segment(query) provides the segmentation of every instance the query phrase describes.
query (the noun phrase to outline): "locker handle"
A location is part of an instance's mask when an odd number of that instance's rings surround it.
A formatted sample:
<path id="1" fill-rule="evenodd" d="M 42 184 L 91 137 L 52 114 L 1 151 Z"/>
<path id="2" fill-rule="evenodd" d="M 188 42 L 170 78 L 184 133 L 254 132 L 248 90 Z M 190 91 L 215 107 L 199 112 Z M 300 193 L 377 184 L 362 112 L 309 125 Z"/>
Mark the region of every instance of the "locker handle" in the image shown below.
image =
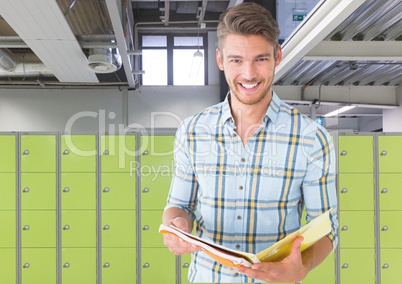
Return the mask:
<path id="1" fill-rule="evenodd" d="M 30 226 L 29 225 L 25 225 L 23 228 L 23 230 L 29 230 L 30 228 Z"/>
<path id="2" fill-rule="evenodd" d="M 103 230 L 109 230 L 110 228 L 110 226 L 109 225 L 105 225 L 103 228 Z"/>
<path id="3" fill-rule="evenodd" d="M 70 226 L 69 225 L 65 225 L 63 228 L 63 230 L 69 230 L 70 228 Z"/>
<path id="4" fill-rule="evenodd" d="M 103 192 L 107 193 L 108 192 L 111 190 L 107 187 L 105 188 L 104 188 Z"/>
<path id="5" fill-rule="evenodd" d="M 341 193 L 347 193 L 348 189 L 347 191 L 347 188 L 343 188 L 341 191 Z"/>
<path id="6" fill-rule="evenodd" d="M 27 187 L 25 187 L 23 190 L 24 193 L 27 193 L 31 190 Z"/>
<path id="7" fill-rule="evenodd" d="M 389 267 L 390 266 L 386 263 L 381 267 L 384 269 L 388 269 Z"/>
<path id="8" fill-rule="evenodd" d="M 387 193 L 388 191 L 388 189 L 387 188 L 383 188 L 381 191 L 381 193 Z"/>
<path id="9" fill-rule="evenodd" d="M 342 265 L 342 269 L 346 269 L 350 266 L 346 263 L 345 263 Z"/>
<path id="10" fill-rule="evenodd" d="M 388 230 L 388 226 L 383 226 L 382 231 L 387 231 Z"/>
<path id="11" fill-rule="evenodd" d="M 69 192 L 71 190 L 67 187 L 66 186 L 63 190 L 63 192 Z"/>
<path id="12" fill-rule="evenodd" d="M 382 156 L 386 156 L 387 155 L 387 151 L 383 150 L 380 155 Z"/>
<path id="13" fill-rule="evenodd" d="M 109 155 L 109 151 L 107 150 L 106 149 L 103 153 L 103 155 Z"/>
<path id="14" fill-rule="evenodd" d="M 147 225 L 146 224 L 143 228 L 143 230 L 149 230 L 149 226 Z"/>
<path id="15" fill-rule="evenodd" d="M 148 155 L 149 153 L 146 149 L 143 153 L 143 155 Z"/>
<path id="16" fill-rule="evenodd" d="M 29 263 L 25 263 L 23 266 L 23 268 L 29 268 L 30 266 L 30 264 Z"/>
<path id="17" fill-rule="evenodd" d="M 110 263 L 106 262 L 103 266 L 105 268 L 109 268 L 110 267 Z"/>
<path id="18" fill-rule="evenodd" d="M 148 263 L 144 263 L 143 268 L 149 268 L 150 266 L 150 264 Z"/>
<path id="19" fill-rule="evenodd" d="M 346 156 L 347 155 L 347 151 L 343 150 L 341 153 L 341 156 Z"/>
<path id="20" fill-rule="evenodd" d="M 184 263 L 182 267 L 184 268 L 188 268 L 189 266 L 189 264 L 188 263 Z"/>
<path id="21" fill-rule="evenodd" d="M 28 150 L 24 150 L 23 153 L 23 155 L 29 155 L 30 151 Z"/>
<path id="22" fill-rule="evenodd" d="M 67 262 L 62 266 L 65 268 L 69 268 L 70 266 L 71 265 Z"/>
<path id="23" fill-rule="evenodd" d="M 144 193 L 148 193 L 149 192 L 149 188 L 144 188 L 142 192 Z"/>
<path id="24" fill-rule="evenodd" d="M 63 155 L 68 155 L 69 154 L 69 150 L 64 150 Z"/>
<path id="25" fill-rule="evenodd" d="M 343 226 L 341 230 L 343 231 L 347 231 L 348 230 L 348 226 Z"/>

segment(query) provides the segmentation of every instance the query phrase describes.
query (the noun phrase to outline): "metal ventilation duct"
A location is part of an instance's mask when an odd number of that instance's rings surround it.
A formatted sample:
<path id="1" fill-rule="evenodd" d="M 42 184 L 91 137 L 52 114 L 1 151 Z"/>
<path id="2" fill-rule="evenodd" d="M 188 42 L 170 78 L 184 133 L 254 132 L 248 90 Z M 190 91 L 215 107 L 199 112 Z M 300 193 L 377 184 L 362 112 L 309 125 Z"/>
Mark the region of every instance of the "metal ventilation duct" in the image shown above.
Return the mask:
<path id="1" fill-rule="evenodd" d="M 11 52 L 6 49 L 0 49 L 0 68 L 3 70 L 7 71 L 11 71 L 15 69 L 17 64 L 14 56 Z"/>
<path id="2" fill-rule="evenodd" d="M 88 65 L 90 69 L 96 73 L 111 73 L 116 71 L 121 68 L 122 63 L 120 54 L 119 54 L 117 49 L 105 48 L 96 48 L 90 50 L 90 54 L 88 58 Z"/>

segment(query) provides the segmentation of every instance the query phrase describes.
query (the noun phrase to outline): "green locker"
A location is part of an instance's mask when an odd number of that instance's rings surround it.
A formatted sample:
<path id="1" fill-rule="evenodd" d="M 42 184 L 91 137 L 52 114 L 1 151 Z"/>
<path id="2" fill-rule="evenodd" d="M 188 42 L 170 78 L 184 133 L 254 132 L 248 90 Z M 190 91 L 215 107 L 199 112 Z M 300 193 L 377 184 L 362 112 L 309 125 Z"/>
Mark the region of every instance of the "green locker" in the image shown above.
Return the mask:
<path id="1" fill-rule="evenodd" d="M 61 227 L 62 247 L 67 248 L 67 247 L 72 248 L 85 247 L 89 248 L 92 247 L 96 247 L 96 210 L 63 210 L 61 218 Z"/>
<path id="2" fill-rule="evenodd" d="M 189 284 L 188 279 L 188 275 L 191 262 L 191 254 L 185 254 L 180 256 L 180 264 L 181 282 L 183 284 Z"/>
<path id="3" fill-rule="evenodd" d="M 339 211 L 339 242 L 340 248 L 374 248 L 375 239 L 374 224 L 374 211 Z"/>
<path id="4" fill-rule="evenodd" d="M 375 277 L 375 255 L 374 250 L 370 249 L 340 249 L 340 283 L 343 284 L 357 284 L 355 283 L 373 284 L 376 282 Z"/>
<path id="5" fill-rule="evenodd" d="M 56 173 L 21 173 L 21 208 L 24 210 L 38 209 L 39 210 L 56 210 Z"/>
<path id="6" fill-rule="evenodd" d="M 5 173 L 17 172 L 16 171 L 16 136 L 14 135 L 0 135 L 0 172 Z"/>
<path id="7" fill-rule="evenodd" d="M 102 248 L 102 267 L 101 271 L 102 275 L 102 284 L 118 284 L 122 283 L 127 284 L 137 284 L 136 279 L 137 275 L 136 270 L 136 261 L 137 257 L 135 248 Z M 154 283 L 152 282 L 140 282 L 143 283 Z"/>
<path id="8" fill-rule="evenodd" d="M 174 171 L 173 157 L 174 147 L 174 136 L 141 136 L 141 155 L 140 157 L 141 161 L 141 165 L 140 172 L 153 172 L 166 173 Z"/>
<path id="9" fill-rule="evenodd" d="M 159 233 L 159 227 L 162 221 L 162 217 L 163 211 L 141 211 L 141 247 L 164 247 L 162 234 Z"/>
<path id="10" fill-rule="evenodd" d="M 60 142 L 61 172 L 96 172 L 96 158 L 97 154 L 96 141 L 96 135 L 61 135 Z"/>
<path id="11" fill-rule="evenodd" d="M 0 248 L 0 268 L 1 266 L 0 273 L 0 283 L 8 284 L 8 283 L 12 284 L 16 283 L 16 277 L 17 273 L 16 268 L 16 249 L 14 248 Z"/>
<path id="12" fill-rule="evenodd" d="M 128 135 L 101 135 L 101 144 L 100 148 L 101 162 L 101 168 L 102 172 L 129 172 L 133 175 L 137 174 L 136 173 L 136 150 L 135 135 L 126 134 Z"/>
<path id="13" fill-rule="evenodd" d="M 103 210 L 102 213 L 102 247 L 136 247 L 136 214 L 135 210 Z"/>
<path id="14" fill-rule="evenodd" d="M 304 284 L 335 284 L 336 280 L 335 261 L 335 253 L 333 253 L 327 257 L 320 265 L 312 270 L 302 282 Z"/>
<path id="15" fill-rule="evenodd" d="M 0 248 L 11 248 L 16 247 L 16 212 L 14 211 L 0 211 Z"/>
<path id="16" fill-rule="evenodd" d="M 96 284 L 96 248 L 63 248 L 61 253 L 62 255 L 61 266 L 62 284 Z"/>
<path id="17" fill-rule="evenodd" d="M 128 173 L 101 173 L 101 203 L 102 209 L 136 209 L 136 180 L 135 176 Z"/>
<path id="18" fill-rule="evenodd" d="M 378 136 L 378 161 L 379 165 L 378 165 L 380 173 L 387 173 L 398 172 L 402 173 L 402 153 L 401 149 L 402 141 L 402 136 L 393 136 Z"/>
<path id="19" fill-rule="evenodd" d="M 0 210 L 15 210 L 16 206 L 16 173 L 0 173 L 0 183 L 1 181 L 0 192 L 1 197 L 0 200 Z"/>
<path id="20" fill-rule="evenodd" d="M 379 193 L 379 202 L 380 210 L 402 210 L 402 173 L 396 173 L 394 174 L 379 174 L 379 185 L 378 189 Z"/>
<path id="21" fill-rule="evenodd" d="M 172 253 L 165 247 L 163 248 L 141 248 L 141 283 L 153 283 L 176 284 L 176 256 Z"/>
<path id="22" fill-rule="evenodd" d="M 339 199 L 339 210 L 374 210 L 374 179 L 373 174 L 369 173 L 370 174 L 339 174 L 339 189 L 338 193 Z"/>
<path id="23" fill-rule="evenodd" d="M 380 229 L 379 227 L 380 233 L 380 248 L 402 248 L 401 237 L 401 225 L 402 211 L 380 211 Z"/>
<path id="24" fill-rule="evenodd" d="M 373 151 L 374 141 L 373 136 L 362 136 L 339 136 L 338 141 L 338 153 L 339 173 L 368 173 L 374 171 L 374 164 Z"/>
<path id="25" fill-rule="evenodd" d="M 163 210 L 166 205 L 166 201 L 169 193 L 172 176 L 171 174 L 155 173 L 141 173 L 141 210 Z"/>
<path id="26" fill-rule="evenodd" d="M 380 271 L 381 279 L 381 284 L 393 284 L 402 279 L 402 249 L 381 249 L 381 267 Z"/>
<path id="27" fill-rule="evenodd" d="M 56 172 L 56 135 L 21 135 L 21 151 L 20 155 L 21 159 L 21 172 Z"/>
<path id="28" fill-rule="evenodd" d="M 56 211 L 30 211 L 21 211 L 21 241 L 22 247 L 42 247 L 56 247 Z"/>
<path id="29" fill-rule="evenodd" d="M 22 251 L 21 276 L 22 284 L 47 284 L 56 283 L 56 248 L 23 248 Z"/>
<path id="30" fill-rule="evenodd" d="M 60 187 L 61 205 L 63 210 L 78 209 L 96 209 L 96 191 L 97 187 L 96 180 L 96 173 L 62 173 L 61 176 L 61 189 Z"/>

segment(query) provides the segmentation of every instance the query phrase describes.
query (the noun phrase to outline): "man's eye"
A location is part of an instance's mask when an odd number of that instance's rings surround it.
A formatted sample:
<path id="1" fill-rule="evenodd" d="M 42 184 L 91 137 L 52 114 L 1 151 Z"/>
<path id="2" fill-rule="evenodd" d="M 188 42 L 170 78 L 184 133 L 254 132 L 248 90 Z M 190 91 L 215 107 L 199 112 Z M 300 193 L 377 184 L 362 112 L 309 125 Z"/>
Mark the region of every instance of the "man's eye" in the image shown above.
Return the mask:
<path id="1" fill-rule="evenodd" d="M 231 60 L 230 61 L 230 62 L 234 63 L 238 63 L 242 62 L 238 59 L 233 59 Z"/>
<path id="2" fill-rule="evenodd" d="M 257 58 L 257 61 L 266 61 L 269 59 L 265 57 L 260 57 L 262 58 Z"/>

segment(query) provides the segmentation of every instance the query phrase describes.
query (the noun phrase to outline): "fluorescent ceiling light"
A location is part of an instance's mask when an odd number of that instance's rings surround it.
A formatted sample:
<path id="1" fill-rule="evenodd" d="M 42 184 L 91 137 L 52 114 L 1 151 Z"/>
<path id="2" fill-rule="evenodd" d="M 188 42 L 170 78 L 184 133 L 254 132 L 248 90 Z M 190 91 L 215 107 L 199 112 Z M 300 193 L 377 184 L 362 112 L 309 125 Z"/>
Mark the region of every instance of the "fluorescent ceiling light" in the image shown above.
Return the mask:
<path id="1" fill-rule="evenodd" d="M 345 106 L 339 109 L 337 109 L 328 113 L 322 116 L 327 117 L 336 116 L 340 114 L 341 113 L 345 112 L 356 107 L 357 106 Z"/>

